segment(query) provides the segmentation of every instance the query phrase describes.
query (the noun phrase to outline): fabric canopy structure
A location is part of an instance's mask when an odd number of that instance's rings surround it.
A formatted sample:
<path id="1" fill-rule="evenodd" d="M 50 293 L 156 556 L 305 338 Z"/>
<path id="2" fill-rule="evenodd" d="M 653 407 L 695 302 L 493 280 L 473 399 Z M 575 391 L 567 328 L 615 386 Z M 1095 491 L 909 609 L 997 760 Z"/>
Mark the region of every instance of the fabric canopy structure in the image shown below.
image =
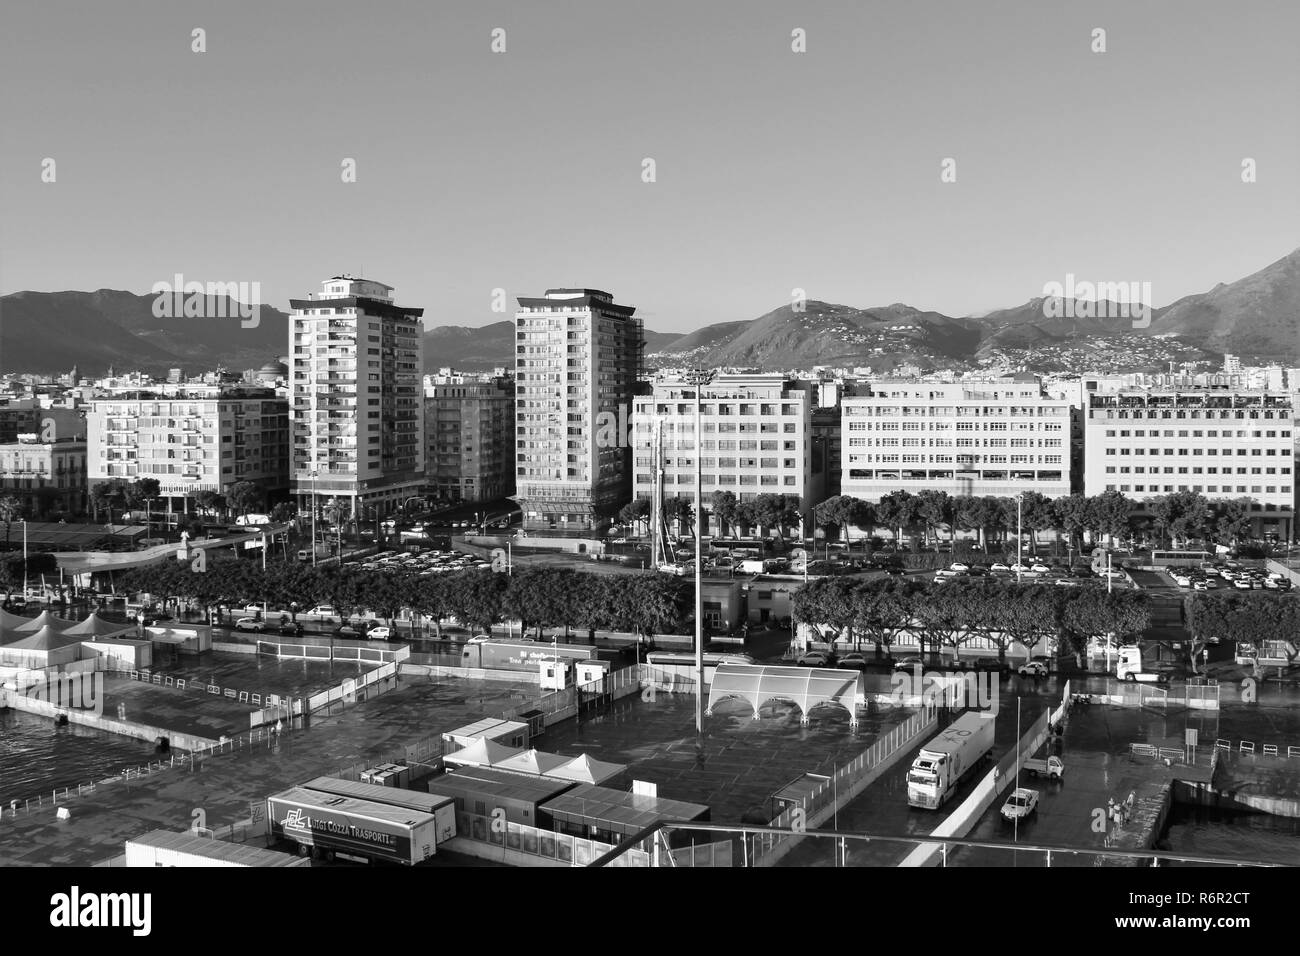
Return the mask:
<path id="1" fill-rule="evenodd" d="M 496 743 L 485 738 L 480 738 L 464 749 L 443 756 L 443 763 L 456 766 L 491 767 L 522 752 L 520 748 L 510 747 Z"/>
<path id="2" fill-rule="evenodd" d="M 0 665 L 38 668 L 63 665 L 78 659 L 80 652 L 80 638 L 68 637 L 49 627 L 44 627 L 37 631 L 27 633 L 23 636 L 0 646 Z"/>
<path id="3" fill-rule="evenodd" d="M 757 720 L 762 705 L 773 700 L 792 702 L 799 707 L 801 723 L 807 723 L 811 711 L 819 706 L 832 704 L 841 706 L 849 712 L 851 726 L 857 724 L 857 703 L 864 699 L 863 676 L 861 672 L 789 666 L 752 665 L 727 663 L 718 665 L 710 691 L 706 713 L 710 715 L 718 702 L 730 698 L 741 698 L 751 705 L 753 718 Z"/>
<path id="4" fill-rule="evenodd" d="M 40 615 L 15 628 L 16 631 L 27 633 L 39 631 L 47 627 L 57 631 L 64 632 L 74 626 L 74 622 L 56 617 L 45 609 Z"/>
<path id="5" fill-rule="evenodd" d="M 19 628 L 29 623 L 33 619 L 14 614 L 0 608 L 0 634 Z"/>
<path id="6" fill-rule="evenodd" d="M 626 772 L 628 766 L 595 760 L 584 754 L 577 757 L 550 771 L 546 775 L 559 779 L 570 780 L 581 783 L 600 784 L 617 777 Z"/>
<path id="7" fill-rule="evenodd" d="M 62 632 L 69 636 L 77 636 L 85 639 L 121 636 L 127 634 L 134 634 L 137 629 L 136 624 L 112 622 L 100 616 L 96 613 L 92 613 L 88 618 L 67 628 Z"/>
<path id="8" fill-rule="evenodd" d="M 569 758 L 556 754 L 541 752 L 531 749 L 516 754 L 503 760 L 493 763 L 492 767 L 499 770 L 537 775 L 554 775 L 550 772 L 570 762 Z"/>

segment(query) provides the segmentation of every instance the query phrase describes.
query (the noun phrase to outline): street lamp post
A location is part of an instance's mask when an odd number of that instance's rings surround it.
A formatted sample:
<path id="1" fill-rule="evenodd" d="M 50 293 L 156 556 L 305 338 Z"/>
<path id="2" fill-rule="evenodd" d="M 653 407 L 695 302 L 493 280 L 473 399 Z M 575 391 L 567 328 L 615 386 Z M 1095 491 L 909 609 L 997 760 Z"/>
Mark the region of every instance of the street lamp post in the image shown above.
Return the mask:
<path id="1" fill-rule="evenodd" d="M 1016 564 L 1017 584 L 1021 583 L 1021 578 L 1023 565 L 1022 556 L 1022 498 L 1023 492 L 1019 492 L 1016 497 L 1017 503 L 1017 560 Z"/>
<path id="2" fill-rule="evenodd" d="M 23 527 L 23 571 L 24 575 L 23 582 L 23 595 L 25 600 L 27 596 L 28 577 L 27 521 L 25 517 L 21 519 Z"/>
<path id="3" fill-rule="evenodd" d="M 697 685 L 696 704 L 696 734 L 703 734 L 703 689 L 704 685 L 702 599 L 702 490 L 701 427 L 702 409 L 701 400 L 703 387 L 713 380 L 716 373 L 712 370 L 697 369 L 687 374 L 687 381 L 695 386 L 695 417 L 694 440 L 695 486 L 695 640 Z"/>
<path id="4" fill-rule="evenodd" d="M 317 565 L 316 528 L 316 481 L 319 473 L 315 469 L 308 473 L 311 480 L 311 540 L 312 562 L 314 568 Z"/>

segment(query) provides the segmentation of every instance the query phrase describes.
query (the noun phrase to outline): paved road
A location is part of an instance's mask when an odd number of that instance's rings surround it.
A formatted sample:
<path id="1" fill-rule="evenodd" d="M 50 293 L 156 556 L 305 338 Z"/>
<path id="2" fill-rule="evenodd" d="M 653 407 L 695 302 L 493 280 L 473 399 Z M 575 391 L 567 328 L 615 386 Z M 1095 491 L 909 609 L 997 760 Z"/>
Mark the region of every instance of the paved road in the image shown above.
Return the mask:
<path id="1" fill-rule="evenodd" d="M 982 774 L 974 774 L 939 812 L 908 807 L 906 793 L 906 776 L 919 745 L 896 764 L 861 796 L 839 812 L 838 817 L 822 825 L 821 829 L 838 829 L 885 835 L 926 836 L 974 789 Z M 1014 676 L 999 684 L 999 707 L 993 752 L 994 762 L 1010 750 L 1017 738 L 1017 698 L 1021 700 L 1020 717 L 1023 726 L 1029 726 L 1043 710 L 1059 702 L 1061 692 L 1056 681 L 1034 681 Z M 915 846 L 879 843 L 854 843 L 849 845 L 847 866 L 897 866 Z M 824 840 L 806 840 L 783 859 L 780 866 L 835 866 L 833 848 Z"/>

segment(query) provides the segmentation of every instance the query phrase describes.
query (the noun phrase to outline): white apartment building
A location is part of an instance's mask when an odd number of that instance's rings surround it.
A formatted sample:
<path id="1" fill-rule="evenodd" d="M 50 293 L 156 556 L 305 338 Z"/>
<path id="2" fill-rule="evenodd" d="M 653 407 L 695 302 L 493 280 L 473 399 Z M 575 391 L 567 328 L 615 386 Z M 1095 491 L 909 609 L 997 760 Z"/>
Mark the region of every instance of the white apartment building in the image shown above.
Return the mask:
<path id="1" fill-rule="evenodd" d="M 197 385 L 171 388 L 166 396 L 152 392 L 126 392 L 90 402 L 87 409 L 87 468 L 89 485 L 114 478 L 131 481 L 149 477 L 158 480 L 166 510 L 189 511 L 191 499 L 202 490 L 225 494 L 240 480 L 260 484 L 269 496 L 288 487 L 289 429 L 287 401 L 272 389 L 262 387 Z"/>
<path id="2" fill-rule="evenodd" d="M 303 508 L 309 507 L 305 496 L 346 501 L 354 518 L 366 507 L 385 515 L 421 493 L 425 480 L 422 376 L 423 348 L 422 309 L 396 306 L 390 285 L 343 275 L 324 281 L 319 297 L 291 301 L 289 357 L 290 414 L 292 431 L 292 491 Z"/>
<path id="3" fill-rule="evenodd" d="M 631 456 L 626 441 L 599 439 L 621 432 L 614 423 L 627 419 L 643 363 L 644 331 L 633 307 L 616 304 L 609 293 L 592 289 L 550 289 L 540 298 L 519 298 L 516 316 L 515 497 L 522 507 L 524 529 L 584 534 L 599 531 L 631 496 Z"/>
<path id="4" fill-rule="evenodd" d="M 1099 388 L 1089 392 L 1085 426 L 1085 493 L 1092 496 L 1111 489 L 1137 500 L 1186 491 L 1199 492 L 1212 501 L 1251 497 L 1255 535 L 1289 540 L 1294 528 L 1294 396 L 1286 392 L 1189 387 L 1135 388 Z"/>
<path id="5" fill-rule="evenodd" d="M 1011 497 L 1031 489 L 1053 499 L 1070 494 L 1070 400 L 1047 398 L 1037 377 L 1010 376 L 987 380 L 958 382 L 878 381 L 859 387 L 859 394 L 842 400 L 842 494 L 873 502 L 897 490 L 915 494 L 925 489 L 944 491 L 955 497 L 986 496 Z"/>
<path id="6" fill-rule="evenodd" d="M 633 403 L 634 497 L 651 497 L 654 486 L 656 426 L 661 432 L 664 497 L 681 497 L 696 502 L 695 475 L 697 453 L 700 457 L 703 533 L 714 534 L 711 499 L 715 491 L 731 491 L 739 501 L 751 500 L 761 494 L 784 494 L 799 497 L 805 529 L 809 524 L 818 489 L 812 488 L 812 391 L 798 388 L 782 374 L 722 374 L 701 389 L 701 439 L 697 452 L 695 438 L 695 385 L 670 376 L 654 384 L 652 395 L 638 396 Z"/>

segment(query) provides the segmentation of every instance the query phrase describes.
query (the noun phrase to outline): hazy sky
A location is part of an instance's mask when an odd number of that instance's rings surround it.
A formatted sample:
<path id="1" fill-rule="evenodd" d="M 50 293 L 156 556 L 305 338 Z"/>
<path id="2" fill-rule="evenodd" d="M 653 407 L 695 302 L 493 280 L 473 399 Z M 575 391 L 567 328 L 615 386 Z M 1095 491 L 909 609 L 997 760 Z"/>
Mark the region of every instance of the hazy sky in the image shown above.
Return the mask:
<path id="1" fill-rule="evenodd" d="M 931 2 L 443 2 L 108 3 L 8 0 L 0 19 L 0 291 L 116 288 L 140 292 L 178 272 L 193 281 L 260 281 L 263 302 L 283 309 L 340 270 L 393 284 L 399 304 L 425 307 L 428 322 L 479 325 L 506 317 L 491 310 L 493 289 L 533 296 L 550 286 L 593 285 L 638 308 L 651 329 L 676 330 L 755 316 L 788 302 L 795 286 L 814 298 L 865 307 L 900 302 L 960 316 L 1021 303 L 1072 272 L 1082 281 L 1150 281 L 1156 306 L 1255 271 L 1300 246 L 1300 2 L 1006 0 Z M 1241 183 L 1242 158 L 1256 160 L 1258 182 Z M 940 163 L 955 158 L 957 182 L 940 182 Z M 1107 53 L 1091 52 L 1093 28 L 1105 28 Z M 343 159 L 357 160 L 357 182 L 341 182 Z M 193 28 L 205 29 L 207 53 L 191 52 Z M 807 53 L 791 52 L 793 29 L 805 29 Z M 40 181 L 44 158 L 56 160 L 56 183 Z M 492 29 L 505 29 L 506 53 L 492 53 Z M 642 159 L 655 159 L 657 182 L 642 182 Z"/>

